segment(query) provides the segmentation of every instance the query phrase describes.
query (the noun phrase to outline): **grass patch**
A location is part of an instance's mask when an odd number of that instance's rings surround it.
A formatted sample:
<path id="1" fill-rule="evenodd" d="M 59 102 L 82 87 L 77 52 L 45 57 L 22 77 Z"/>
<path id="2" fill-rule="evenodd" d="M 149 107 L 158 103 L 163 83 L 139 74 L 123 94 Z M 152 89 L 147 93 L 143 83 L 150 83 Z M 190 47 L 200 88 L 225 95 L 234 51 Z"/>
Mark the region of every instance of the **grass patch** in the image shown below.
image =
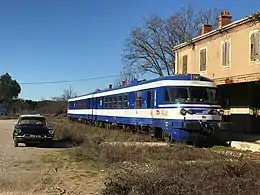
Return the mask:
<path id="1" fill-rule="evenodd" d="M 53 120 L 50 120 L 51 125 L 52 124 L 55 131 L 55 135 L 57 139 L 65 141 L 69 141 L 74 143 L 77 145 L 79 145 L 88 140 L 90 140 L 95 143 L 100 143 L 104 141 L 133 141 L 146 140 L 150 140 L 149 136 L 144 135 L 129 133 L 131 132 L 126 132 L 122 133 L 122 131 L 118 130 L 107 130 L 97 127 L 90 126 L 88 125 L 70 121 L 66 119 L 57 119 L 57 118 Z"/>
<path id="2" fill-rule="evenodd" d="M 130 194 L 133 195 L 141 194 L 158 195 L 163 194 L 167 195 L 174 194 L 181 194 L 190 195 L 194 194 L 203 195 L 223 194 L 227 195 L 240 194 L 254 194 L 260 190 L 259 178 L 260 174 L 258 170 L 260 168 L 260 164 L 258 163 L 247 161 L 238 161 L 232 162 L 218 161 L 216 162 L 211 162 L 207 164 L 196 163 L 192 164 L 180 163 L 172 163 L 164 164 L 159 167 L 140 167 L 138 166 L 128 167 L 115 172 L 108 177 L 105 183 L 105 187 L 102 193 L 104 195 Z"/>
<path id="3" fill-rule="evenodd" d="M 259 172 L 257 171 L 260 167 L 259 163 L 250 160 L 240 155 L 231 155 L 227 152 L 216 152 L 225 150 L 225 148 L 218 148 L 208 149 L 196 148 L 181 144 L 177 144 L 171 147 L 151 146 L 127 146 L 120 144 L 109 145 L 103 142 L 138 141 L 146 141 L 150 138 L 141 135 L 124 132 L 117 130 L 106 130 L 99 128 L 73 122 L 63 119 L 55 119 L 53 123 L 57 138 L 72 141 L 79 145 L 70 151 L 70 163 L 80 163 L 83 169 L 88 170 L 93 165 L 99 173 L 101 169 L 106 169 L 108 174 L 102 194 L 106 195 L 113 194 L 123 194 L 127 195 L 148 194 L 152 195 L 167 194 L 240 194 L 251 194 L 256 191 L 260 190 Z"/>
<path id="4" fill-rule="evenodd" d="M 1 115 L 0 118 L 0 120 L 7 120 L 18 119 L 18 116 L 14 115 Z"/>

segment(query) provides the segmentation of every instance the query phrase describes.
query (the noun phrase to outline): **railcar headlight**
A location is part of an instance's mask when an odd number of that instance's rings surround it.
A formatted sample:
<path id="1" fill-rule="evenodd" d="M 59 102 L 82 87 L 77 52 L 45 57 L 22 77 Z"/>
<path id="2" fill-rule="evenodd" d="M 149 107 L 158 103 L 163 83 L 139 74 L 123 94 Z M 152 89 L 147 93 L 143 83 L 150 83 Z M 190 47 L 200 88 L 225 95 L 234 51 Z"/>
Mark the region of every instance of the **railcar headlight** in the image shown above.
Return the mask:
<path id="1" fill-rule="evenodd" d="M 183 107 L 180 111 L 180 113 L 184 116 L 185 116 L 187 112 Z"/>
<path id="2" fill-rule="evenodd" d="M 218 111 L 220 115 L 224 115 L 224 110 L 221 109 Z"/>

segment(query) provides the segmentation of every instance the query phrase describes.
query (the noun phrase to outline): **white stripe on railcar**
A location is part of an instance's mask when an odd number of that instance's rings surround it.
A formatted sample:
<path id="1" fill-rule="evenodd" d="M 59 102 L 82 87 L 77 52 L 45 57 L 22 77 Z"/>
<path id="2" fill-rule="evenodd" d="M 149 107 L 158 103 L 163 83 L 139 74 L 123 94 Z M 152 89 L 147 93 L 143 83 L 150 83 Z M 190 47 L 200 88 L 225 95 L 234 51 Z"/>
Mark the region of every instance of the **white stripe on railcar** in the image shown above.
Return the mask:
<path id="1" fill-rule="evenodd" d="M 184 106 L 189 107 L 205 107 L 209 108 L 216 107 L 220 108 L 222 106 L 218 105 L 212 105 L 198 104 L 162 104 L 157 106 L 162 108 L 167 107 L 177 107 L 175 106 L 182 107 L 186 107 Z"/>
<path id="2" fill-rule="evenodd" d="M 203 81 L 177 80 L 160 80 L 162 81 L 157 81 L 149 83 L 136 85 L 137 86 L 124 87 L 126 88 L 119 89 L 103 92 L 101 92 L 94 94 L 85 95 L 83 96 L 70 99 L 67 101 L 73 101 L 91 98 L 95 97 L 99 97 L 113 95 L 127 93 L 142 90 L 147 89 L 160 87 L 165 86 L 184 86 L 182 87 L 189 86 L 207 87 L 211 87 L 216 88 L 216 85 L 212 82 L 207 81 Z"/>
<path id="3" fill-rule="evenodd" d="M 203 116 L 204 120 L 220 120 L 221 117 L 218 115 L 210 115 L 201 113 L 195 114 L 192 115 L 188 114 L 184 116 L 180 114 L 180 109 L 178 108 L 168 108 L 166 109 L 93 109 L 93 111 L 90 109 L 83 109 L 73 110 L 75 109 L 68 110 L 68 114 L 91 115 L 107 116 L 118 117 L 142 118 L 146 118 L 165 119 L 179 119 L 184 120 L 184 118 L 187 120 L 201 120 Z"/>

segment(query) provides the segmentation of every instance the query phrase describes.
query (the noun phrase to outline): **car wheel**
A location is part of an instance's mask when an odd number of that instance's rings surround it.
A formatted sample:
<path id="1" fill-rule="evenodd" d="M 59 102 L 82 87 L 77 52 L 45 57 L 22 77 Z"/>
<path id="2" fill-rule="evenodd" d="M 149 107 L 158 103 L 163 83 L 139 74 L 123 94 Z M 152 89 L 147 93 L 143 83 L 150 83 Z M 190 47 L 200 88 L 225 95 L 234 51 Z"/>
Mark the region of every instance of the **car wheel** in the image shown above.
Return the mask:
<path id="1" fill-rule="evenodd" d="M 18 147 L 18 142 L 15 138 L 14 141 L 14 147 Z"/>

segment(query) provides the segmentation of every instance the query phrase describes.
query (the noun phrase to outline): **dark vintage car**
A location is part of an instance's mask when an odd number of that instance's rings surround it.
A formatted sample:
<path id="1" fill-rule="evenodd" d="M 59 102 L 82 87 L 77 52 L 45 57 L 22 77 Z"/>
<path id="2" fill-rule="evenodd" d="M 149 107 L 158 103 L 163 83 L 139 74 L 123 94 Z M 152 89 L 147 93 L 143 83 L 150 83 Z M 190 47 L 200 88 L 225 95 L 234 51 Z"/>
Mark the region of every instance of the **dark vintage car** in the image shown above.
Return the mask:
<path id="1" fill-rule="evenodd" d="M 52 141 L 54 137 L 54 133 L 52 129 L 53 128 L 48 127 L 47 122 L 45 116 L 39 115 L 20 115 L 17 122 L 15 125 L 13 132 L 13 136 L 14 146 L 17 147 L 19 143 L 23 143 L 27 146 L 31 146 L 35 144 L 43 143 L 46 144 L 50 144 Z"/>

